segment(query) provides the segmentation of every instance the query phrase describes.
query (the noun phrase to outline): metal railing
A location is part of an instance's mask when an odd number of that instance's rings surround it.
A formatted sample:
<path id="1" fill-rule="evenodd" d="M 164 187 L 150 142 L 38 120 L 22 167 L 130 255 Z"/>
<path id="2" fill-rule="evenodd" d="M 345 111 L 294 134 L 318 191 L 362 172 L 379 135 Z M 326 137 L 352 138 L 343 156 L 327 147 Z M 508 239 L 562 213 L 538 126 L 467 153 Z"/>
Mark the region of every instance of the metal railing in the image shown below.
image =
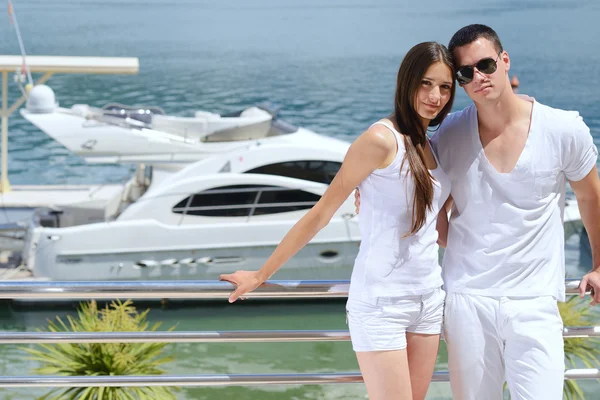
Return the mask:
<path id="1" fill-rule="evenodd" d="M 213 281 L 152 281 L 96 282 L 4 281 L 0 284 L 0 299 L 112 299 L 116 298 L 139 299 L 226 299 L 234 288 L 230 283 Z M 232 386 L 300 384 L 358 383 L 363 382 L 360 372 L 303 374 L 234 374 L 134 376 L 0 376 L 0 387 L 93 387 L 164 386 Z M 166 342 L 170 343 L 267 342 L 350 341 L 349 331 L 344 330 L 255 330 L 246 331 L 174 332 L 0 332 L 0 344 L 33 343 L 103 343 Z M 258 298 L 344 298 L 348 295 L 349 281 L 269 281 L 247 297 Z M 600 337 L 600 326 L 592 327 L 565 327 L 563 333 L 564 339 L 575 338 Z M 600 379 L 600 369 L 570 369 L 565 372 L 565 380 Z M 567 294 L 578 294 L 579 280 L 571 279 L 565 281 Z M 447 382 L 449 378 L 447 371 L 435 371 L 432 382 Z"/>
<path id="2" fill-rule="evenodd" d="M 236 386 L 298 384 L 362 383 L 363 379 L 360 373 L 353 372 L 351 373 L 297 374 L 250 374 L 228 375 L 221 374 L 203 375 L 138 376 L 90 376 L 68 377 L 60 376 L 0 377 L 0 387 L 96 387 L 173 386 Z M 565 372 L 565 380 L 600 379 L 600 373 L 599 369 L 570 369 Z M 449 382 L 448 372 L 435 372 L 431 382 Z"/>
<path id="3" fill-rule="evenodd" d="M 228 297 L 233 289 L 232 285 L 226 282 L 212 281 L 98 281 L 89 282 L 68 281 L 0 281 L 0 299 L 25 299 L 29 300 L 38 299 L 114 299 L 118 298 L 137 299 L 224 299 Z M 280 298 L 347 298 L 349 287 L 349 280 L 343 280 L 313 281 L 309 280 L 291 281 L 268 281 L 256 290 L 244 297 L 269 299 Z M 576 279 L 566 279 L 566 293 L 572 295 L 579 293 L 578 286 L 580 281 Z"/>
<path id="4" fill-rule="evenodd" d="M 349 331 L 345 330 L 249 330 L 247 331 L 197 331 L 175 332 L 159 331 L 137 332 L 0 332 L 0 344 L 73 343 L 229 343 L 252 342 L 266 343 L 299 342 L 350 341 Z M 564 327 L 563 334 L 564 339 L 577 338 L 600 337 L 600 326 L 593 327 Z"/>

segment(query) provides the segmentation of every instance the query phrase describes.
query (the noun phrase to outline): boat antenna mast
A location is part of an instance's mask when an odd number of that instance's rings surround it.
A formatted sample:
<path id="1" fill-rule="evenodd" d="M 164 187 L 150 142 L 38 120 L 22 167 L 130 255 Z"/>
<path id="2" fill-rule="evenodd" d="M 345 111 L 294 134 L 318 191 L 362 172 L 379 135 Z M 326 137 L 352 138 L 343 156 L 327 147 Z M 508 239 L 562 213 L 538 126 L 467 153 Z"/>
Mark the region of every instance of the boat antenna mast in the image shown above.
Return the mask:
<path id="1" fill-rule="evenodd" d="M 26 53 L 17 19 L 12 0 L 8 0 L 8 14 L 10 23 L 14 26 L 20 48 L 22 59 L 22 66 L 20 70 L 18 69 L 15 74 L 15 81 L 18 85 L 23 95 L 27 97 L 27 93 L 30 91 L 33 86 L 33 80 L 31 74 L 31 72 L 26 60 Z M 24 89 L 22 84 L 27 80 L 28 82 Z"/>

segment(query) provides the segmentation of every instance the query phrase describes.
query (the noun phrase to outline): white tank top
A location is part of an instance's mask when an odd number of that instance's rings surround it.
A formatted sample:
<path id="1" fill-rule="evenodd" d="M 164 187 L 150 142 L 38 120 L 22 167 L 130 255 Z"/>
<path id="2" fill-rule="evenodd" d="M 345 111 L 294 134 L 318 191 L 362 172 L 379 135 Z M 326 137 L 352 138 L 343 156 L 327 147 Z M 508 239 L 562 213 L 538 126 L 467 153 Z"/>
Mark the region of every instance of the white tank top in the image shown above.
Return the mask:
<path id="1" fill-rule="evenodd" d="M 393 132 L 398 145 L 398 151 L 392 163 L 385 168 L 375 170 L 359 185 L 361 201 L 360 206 L 359 225 L 362 238 L 359 253 L 356 259 L 350 283 L 349 298 L 373 299 L 382 296 L 420 295 L 432 291 L 441 286 L 443 282 L 438 257 L 437 232 L 436 228 L 437 216 L 450 192 L 450 181 L 441 168 L 436 156 L 437 169 L 429 171 L 433 178 L 434 195 L 432 209 L 427 215 L 425 224 L 416 234 L 404 237 L 410 230 L 412 223 L 412 201 L 414 186 L 412 174 L 406 174 L 409 169 L 409 164 L 406 160 L 400 169 L 405 152 L 402 136 L 386 121 L 379 121 L 374 124 L 383 125 Z"/>

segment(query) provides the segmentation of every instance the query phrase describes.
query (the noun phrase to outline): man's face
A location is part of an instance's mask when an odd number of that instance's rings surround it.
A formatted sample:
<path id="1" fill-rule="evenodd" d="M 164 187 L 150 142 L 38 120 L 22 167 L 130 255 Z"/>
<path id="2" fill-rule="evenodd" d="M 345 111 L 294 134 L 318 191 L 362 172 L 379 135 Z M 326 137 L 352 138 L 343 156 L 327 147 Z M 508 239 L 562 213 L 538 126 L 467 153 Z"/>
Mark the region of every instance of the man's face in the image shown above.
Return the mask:
<path id="1" fill-rule="evenodd" d="M 460 84 L 464 89 L 469 97 L 476 103 L 484 103 L 496 100 L 502 95 L 507 86 L 507 72 L 510 67 L 510 61 L 506 52 L 499 53 L 494 46 L 492 42 L 484 38 L 480 38 L 475 41 L 467 45 L 454 49 L 454 54 L 457 66 L 457 71 L 464 67 L 472 67 L 471 69 L 467 68 L 465 72 L 470 77 L 468 73 L 472 71 L 472 80 L 468 83 Z M 487 66 L 491 70 L 495 64 L 496 70 L 490 73 L 488 69 L 482 67 Z M 481 71 L 478 67 L 478 64 L 485 71 Z"/>

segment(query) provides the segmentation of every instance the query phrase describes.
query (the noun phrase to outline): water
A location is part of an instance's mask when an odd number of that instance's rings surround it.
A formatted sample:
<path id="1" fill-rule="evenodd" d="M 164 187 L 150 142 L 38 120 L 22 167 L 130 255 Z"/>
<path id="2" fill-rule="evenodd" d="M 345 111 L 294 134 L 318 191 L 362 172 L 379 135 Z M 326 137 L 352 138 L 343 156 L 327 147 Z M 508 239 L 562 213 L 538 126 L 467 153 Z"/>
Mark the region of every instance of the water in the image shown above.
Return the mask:
<path id="1" fill-rule="evenodd" d="M 497 30 L 511 58 L 511 72 L 521 80 L 520 91 L 554 107 L 579 110 L 600 146 L 599 78 L 600 74 L 600 23 L 600 3 L 596 0 L 487 0 L 452 2 L 437 0 L 408 4 L 394 0 L 210 0 L 182 0 L 175 4 L 157 0 L 13 0 L 28 53 L 37 55 L 134 56 L 140 59 L 140 74 L 133 76 L 57 75 L 49 81 L 63 107 L 83 102 L 99 107 L 109 102 L 156 105 L 175 115 L 192 115 L 198 109 L 227 113 L 266 100 L 280 105 L 282 119 L 330 136 L 352 140 L 373 122 L 391 110 L 397 69 L 405 52 L 418 41 L 435 40 L 446 43 L 454 31 L 468 23 L 487 23 Z M 349 343 L 307 343 L 303 344 L 225 344 L 219 345 L 185 344 L 169 345 L 177 358 L 168 373 L 320 372 L 349 371 L 358 369 Z M 345 329 L 343 302 L 273 306 L 211 304 L 191 309 L 152 310 L 152 319 L 179 323 L 180 330 L 277 329 Z M 122 182 L 130 176 L 131 166 L 87 165 L 16 114 L 10 119 L 9 158 L 11 184 L 62 184 Z M 228 398 L 251 399 L 365 399 L 362 385 L 332 385 L 326 386 L 249 388 L 183 389 L 180 399 Z M 62 311 L 3 308 L 0 328 L 19 331 L 34 330 Z M 591 266 L 588 248 L 575 235 L 565 244 L 569 276 L 579 276 Z M 0 375 L 26 375 L 33 366 L 14 346 L 0 346 Z M 9 20 L 0 18 L 0 54 L 19 54 L 18 44 Z M 2 392 L 3 399 L 20 399 L 33 392 L 15 389 Z M 446 398 L 440 394 L 447 384 L 433 384 L 430 398 Z M 470 101 L 459 88 L 455 108 L 465 107 Z M 19 96 L 18 88 L 10 84 L 11 102 Z M 445 353 L 442 349 L 438 368 L 445 369 Z M 594 385 L 584 384 L 590 396 Z"/>

